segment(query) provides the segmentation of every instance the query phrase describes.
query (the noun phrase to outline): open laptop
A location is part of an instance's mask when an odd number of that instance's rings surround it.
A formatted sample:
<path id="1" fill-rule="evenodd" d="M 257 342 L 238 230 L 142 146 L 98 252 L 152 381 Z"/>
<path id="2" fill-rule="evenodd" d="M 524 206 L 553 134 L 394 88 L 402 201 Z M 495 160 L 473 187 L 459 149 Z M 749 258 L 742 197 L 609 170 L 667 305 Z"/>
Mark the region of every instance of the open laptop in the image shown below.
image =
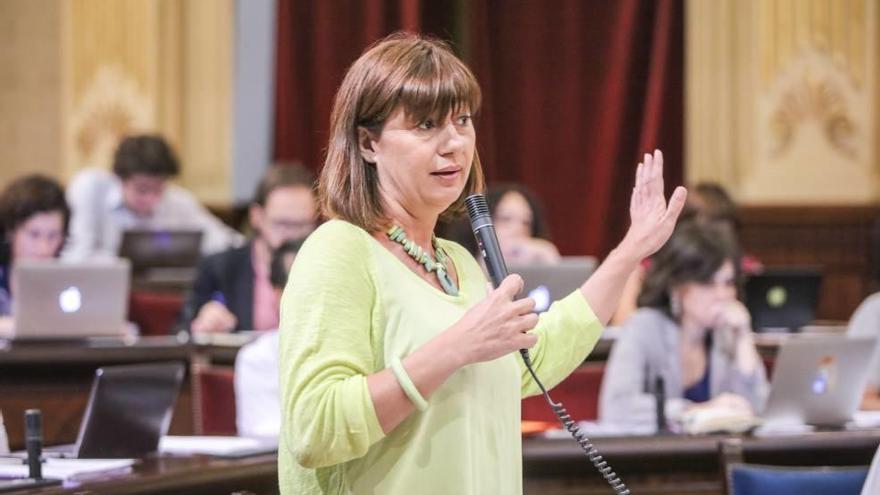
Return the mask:
<path id="1" fill-rule="evenodd" d="M 101 261 L 69 263 L 57 261 L 24 261 L 15 263 L 12 272 L 12 285 L 15 289 L 12 308 L 14 322 L 11 334 L 3 336 L 17 340 L 61 340 L 103 336 L 121 337 L 127 334 L 126 320 L 129 286 L 129 264 L 124 260 Z"/>
<path id="2" fill-rule="evenodd" d="M 818 301 L 822 273 L 816 268 L 798 267 L 769 269 L 760 274 L 752 275 L 747 281 L 745 291 L 746 305 L 751 315 L 753 328 L 757 331 L 795 331 L 813 322 Z"/>
<path id="3" fill-rule="evenodd" d="M 130 260 L 134 279 L 139 283 L 187 286 L 195 279 L 196 267 L 200 258 L 203 233 L 197 230 L 125 230 L 123 234 L 118 253 L 119 257 Z"/>
<path id="4" fill-rule="evenodd" d="M 45 448 L 46 455 L 81 459 L 98 458 L 139 458 L 158 451 L 160 438 L 168 432 L 175 403 L 184 377 L 185 367 L 180 361 L 104 367 L 96 370 L 89 399 L 75 444 Z"/>
<path id="5" fill-rule="evenodd" d="M 849 338 L 845 335 L 808 336 L 804 335 L 784 341 L 776 357 L 769 398 L 762 416 L 765 422 L 777 425 L 798 424 L 841 426 L 850 421 L 860 402 L 867 379 L 869 361 L 874 350 L 875 338 Z"/>
<path id="6" fill-rule="evenodd" d="M 565 297 L 583 284 L 596 268 L 597 262 L 596 257 L 586 256 L 578 256 L 576 257 L 564 257 L 555 263 L 534 263 L 518 265 L 512 264 L 508 266 L 509 272 L 518 274 L 524 279 L 524 288 L 523 293 L 535 299 L 537 312 L 547 311 L 551 303 Z"/>

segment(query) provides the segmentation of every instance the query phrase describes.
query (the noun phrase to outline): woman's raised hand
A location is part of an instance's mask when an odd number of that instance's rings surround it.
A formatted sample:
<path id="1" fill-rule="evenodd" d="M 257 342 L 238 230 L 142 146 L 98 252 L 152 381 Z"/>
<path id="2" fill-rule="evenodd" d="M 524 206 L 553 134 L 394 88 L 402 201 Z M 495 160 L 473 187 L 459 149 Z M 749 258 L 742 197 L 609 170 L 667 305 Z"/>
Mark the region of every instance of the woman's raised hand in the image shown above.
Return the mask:
<path id="1" fill-rule="evenodd" d="M 643 162 L 638 164 L 635 182 L 631 198 L 630 209 L 631 225 L 621 245 L 626 246 L 641 259 L 651 255 L 664 245 L 670 236 L 680 213 L 685 203 L 687 193 L 684 187 L 677 187 L 670 198 L 668 206 L 664 195 L 663 156 L 661 150 L 655 150 L 653 156 L 645 153 Z"/>
<path id="2" fill-rule="evenodd" d="M 523 280 L 519 275 L 513 274 L 505 278 L 500 286 L 492 291 L 484 300 L 467 311 L 463 317 L 450 328 L 450 332 L 455 332 L 466 364 L 493 360 L 517 350 L 534 346 L 538 337 L 527 332 L 538 324 L 538 316 L 534 313 L 535 301 L 531 298 L 513 299 L 523 290 Z"/>

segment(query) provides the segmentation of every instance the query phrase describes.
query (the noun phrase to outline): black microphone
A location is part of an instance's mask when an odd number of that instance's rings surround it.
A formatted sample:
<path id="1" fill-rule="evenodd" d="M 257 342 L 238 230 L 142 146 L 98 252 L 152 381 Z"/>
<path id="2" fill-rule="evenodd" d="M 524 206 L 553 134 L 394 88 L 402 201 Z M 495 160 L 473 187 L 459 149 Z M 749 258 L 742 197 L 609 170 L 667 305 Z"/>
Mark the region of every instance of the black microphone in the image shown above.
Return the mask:
<path id="1" fill-rule="evenodd" d="M 494 287 L 497 288 L 508 275 L 508 271 L 500 248 L 485 197 L 481 194 L 474 194 L 466 197 L 465 202 L 472 229 Z"/>
<path id="2" fill-rule="evenodd" d="M 42 468 L 41 464 L 42 450 L 42 436 L 41 413 L 39 409 L 29 409 L 25 411 L 25 440 L 27 455 L 27 459 L 29 470 L 29 478 L 36 480 L 42 479 Z"/>
<path id="3" fill-rule="evenodd" d="M 481 194 L 474 194 L 466 197 L 465 202 L 472 229 L 482 256 L 495 288 L 499 287 L 504 279 L 509 275 L 498 241 L 485 197 Z M 521 354 L 528 367 L 532 366 L 528 349 L 520 349 Z"/>

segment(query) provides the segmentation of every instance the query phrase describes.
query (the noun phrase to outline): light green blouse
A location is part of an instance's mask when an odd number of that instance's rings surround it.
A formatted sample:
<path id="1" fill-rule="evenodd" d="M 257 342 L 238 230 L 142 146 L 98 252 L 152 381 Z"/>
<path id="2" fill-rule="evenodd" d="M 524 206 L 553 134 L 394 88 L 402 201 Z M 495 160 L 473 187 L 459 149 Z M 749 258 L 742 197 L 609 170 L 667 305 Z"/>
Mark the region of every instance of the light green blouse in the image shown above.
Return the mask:
<path id="1" fill-rule="evenodd" d="M 539 392 L 516 352 L 490 362 L 469 365 L 456 372 L 428 398 L 428 408 L 413 413 L 387 436 L 382 432 L 367 388 L 366 376 L 388 367 L 393 358 L 403 358 L 459 320 L 468 309 L 486 297 L 487 280 L 473 257 L 460 245 L 444 240 L 439 241 L 451 258 L 459 276 L 460 294 L 453 298 L 424 281 L 365 231 L 342 220 L 327 222 L 311 235 L 297 256 L 281 305 L 281 360 L 282 426 L 279 453 L 279 481 L 282 494 L 517 494 L 522 492 L 520 413 L 520 398 Z M 602 327 L 578 290 L 544 312 L 535 331 L 540 336 L 531 353 L 537 372 L 547 387 L 557 384 L 582 362 L 599 338 Z"/>

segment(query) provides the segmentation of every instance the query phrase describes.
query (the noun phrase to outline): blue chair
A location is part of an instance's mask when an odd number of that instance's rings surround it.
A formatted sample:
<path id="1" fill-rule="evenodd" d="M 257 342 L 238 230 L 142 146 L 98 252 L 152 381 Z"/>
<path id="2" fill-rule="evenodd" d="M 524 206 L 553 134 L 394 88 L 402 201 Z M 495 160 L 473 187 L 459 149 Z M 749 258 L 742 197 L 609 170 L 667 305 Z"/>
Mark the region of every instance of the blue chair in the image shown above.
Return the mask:
<path id="1" fill-rule="evenodd" d="M 869 466 L 773 466 L 743 463 L 743 449 L 742 440 L 738 438 L 730 438 L 721 441 L 719 445 L 720 462 L 725 480 L 725 495 L 860 495 L 868 473 Z"/>
<path id="2" fill-rule="evenodd" d="M 868 466 L 844 467 L 805 467 L 771 466 L 735 463 L 727 466 L 727 494 L 735 495 L 860 495 L 868 472 Z"/>

